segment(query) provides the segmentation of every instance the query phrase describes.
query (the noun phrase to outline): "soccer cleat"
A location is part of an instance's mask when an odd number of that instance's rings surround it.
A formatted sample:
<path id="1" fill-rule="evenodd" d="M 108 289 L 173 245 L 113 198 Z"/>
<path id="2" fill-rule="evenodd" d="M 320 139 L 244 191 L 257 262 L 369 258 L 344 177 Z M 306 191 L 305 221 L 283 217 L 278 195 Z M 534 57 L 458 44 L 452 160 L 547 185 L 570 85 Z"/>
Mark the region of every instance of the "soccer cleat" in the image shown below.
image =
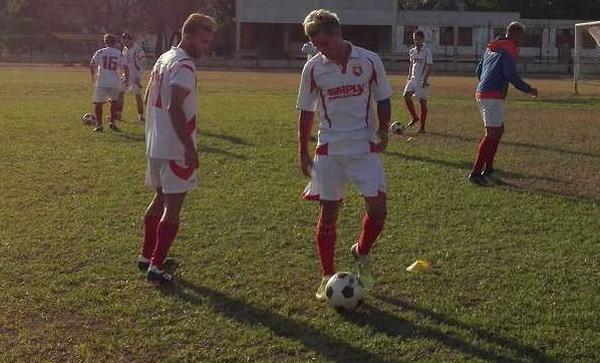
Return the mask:
<path id="1" fill-rule="evenodd" d="M 485 177 L 492 175 L 494 173 L 494 169 L 491 165 L 490 167 L 486 167 L 482 173 L 480 174 Z"/>
<path id="2" fill-rule="evenodd" d="M 486 177 L 480 173 L 478 172 L 474 172 L 474 171 L 470 173 L 468 177 L 469 181 L 477 185 L 482 186 L 489 186 L 489 183 Z"/>
<path id="3" fill-rule="evenodd" d="M 324 276 L 319 286 L 315 295 L 318 301 L 325 301 L 327 300 L 326 291 L 326 287 L 327 283 L 331 277 L 331 275 L 329 276 Z"/>
<path id="4" fill-rule="evenodd" d="M 98 126 L 97 126 L 93 128 L 93 132 L 103 132 L 103 127 L 104 126 L 100 125 Z"/>
<path id="5" fill-rule="evenodd" d="M 164 270 L 160 270 L 157 266 L 153 265 L 149 265 L 151 266 L 148 269 L 147 276 L 147 280 L 154 283 L 163 284 L 170 284 L 172 281 L 172 275 L 168 273 Z"/>
<path id="6" fill-rule="evenodd" d="M 351 253 L 356 263 L 358 271 L 358 277 L 366 290 L 372 288 L 375 283 L 375 279 L 372 270 L 373 257 L 370 255 L 365 255 L 361 256 L 358 252 L 358 244 L 354 244 L 351 248 Z"/>
<path id="7" fill-rule="evenodd" d="M 424 127 L 421 127 L 417 132 L 421 134 L 425 133 L 426 132 Z"/>
<path id="8" fill-rule="evenodd" d="M 148 271 L 148 268 L 149 270 L 151 260 L 141 255 L 139 255 L 138 258 L 138 269 L 141 271 Z"/>
<path id="9" fill-rule="evenodd" d="M 120 131 L 120 129 L 115 125 L 117 124 L 111 123 L 109 126 L 110 129 L 114 131 Z"/>

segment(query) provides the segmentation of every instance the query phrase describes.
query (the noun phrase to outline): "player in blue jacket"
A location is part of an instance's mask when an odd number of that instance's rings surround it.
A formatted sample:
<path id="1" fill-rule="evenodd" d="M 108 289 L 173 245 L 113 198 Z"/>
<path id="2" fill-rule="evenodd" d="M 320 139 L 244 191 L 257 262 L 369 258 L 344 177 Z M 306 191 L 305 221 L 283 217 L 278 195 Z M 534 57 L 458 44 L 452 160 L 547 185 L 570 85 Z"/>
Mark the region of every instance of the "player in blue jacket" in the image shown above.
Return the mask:
<path id="1" fill-rule="evenodd" d="M 476 160 L 468 177 L 471 182 L 480 185 L 488 185 L 487 176 L 493 172 L 493 162 L 504 128 L 504 117 L 505 100 L 510 82 L 521 91 L 537 97 L 537 89 L 533 88 L 519 77 L 516 68 L 516 63 L 519 51 L 518 46 L 525 32 L 524 26 L 518 22 L 511 22 L 507 27 L 506 34 L 489 43 L 484 55 L 477 67 L 477 73 L 479 81 L 476 93 L 476 98 L 482 117 L 485 129 L 485 135 L 480 141 Z"/>

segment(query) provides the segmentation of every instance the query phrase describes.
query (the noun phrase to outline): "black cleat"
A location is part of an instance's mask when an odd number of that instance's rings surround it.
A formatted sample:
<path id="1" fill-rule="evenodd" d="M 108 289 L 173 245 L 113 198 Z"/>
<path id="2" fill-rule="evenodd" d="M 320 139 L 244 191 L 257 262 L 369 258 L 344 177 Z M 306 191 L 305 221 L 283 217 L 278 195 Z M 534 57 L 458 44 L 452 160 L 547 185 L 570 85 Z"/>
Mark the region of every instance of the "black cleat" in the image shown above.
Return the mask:
<path id="1" fill-rule="evenodd" d="M 151 260 L 144 257 L 140 255 L 138 258 L 137 266 L 138 264 L 138 269 L 143 272 L 147 272 L 150 266 L 150 264 Z"/>
<path id="2" fill-rule="evenodd" d="M 494 168 L 490 166 L 491 167 L 486 167 L 482 173 L 480 174 L 485 177 L 491 176 L 494 172 Z"/>
<path id="3" fill-rule="evenodd" d="M 168 273 L 164 270 L 159 270 L 158 267 L 154 266 L 151 265 L 148 270 L 147 275 L 147 280 L 151 282 L 163 285 L 172 283 L 172 275 Z"/>
<path id="4" fill-rule="evenodd" d="M 489 186 L 489 183 L 486 177 L 481 174 L 482 173 L 471 172 L 468 177 L 469 181 L 477 185 L 482 186 Z"/>
<path id="5" fill-rule="evenodd" d="M 97 126 L 93 128 L 93 132 L 103 132 L 103 127 L 104 126 L 100 125 L 98 126 Z"/>

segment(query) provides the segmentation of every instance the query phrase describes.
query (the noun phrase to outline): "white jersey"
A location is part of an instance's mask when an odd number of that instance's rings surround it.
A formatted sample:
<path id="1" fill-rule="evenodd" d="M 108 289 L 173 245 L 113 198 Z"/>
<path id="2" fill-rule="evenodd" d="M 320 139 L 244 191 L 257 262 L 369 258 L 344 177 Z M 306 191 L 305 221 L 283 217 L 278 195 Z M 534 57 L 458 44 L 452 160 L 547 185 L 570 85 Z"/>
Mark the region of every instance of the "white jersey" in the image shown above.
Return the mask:
<path id="1" fill-rule="evenodd" d="M 417 79 L 422 80 L 425 75 L 425 69 L 427 64 L 433 64 L 433 59 L 432 54 L 429 48 L 423 45 L 419 51 L 416 47 L 410 48 L 409 53 L 410 63 L 412 67 L 411 76 L 412 79 Z"/>
<path id="2" fill-rule="evenodd" d="M 125 59 L 120 50 L 112 47 L 108 47 L 97 50 L 91 60 L 91 64 L 95 64 L 97 68 L 96 73 L 96 87 L 120 87 L 120 73 L 122 75 L 125 64 Z"/>
<path id="3" fill-rule="evenodd" d="M 146 66 L 145 55 L 143 48 L 136 43 L 134 43 L 131 48 L 124 47 L 123 54 L 126 59 L 129 70 L 129 78 L 132 80 L 139 79 Z"/>
<path id="4" fill-rule="evenodd" d="M 318 145 L 322 153 L 334 155 L 362 153 L 371 151 L 371 143 L 376 141 L 376 126 L 375 108 L 372 101 L 380 101 L 391 97 L 393 92 L 387 80 L 383 64 L 378 55 L 363 48 L 351 45 L 351 51 L 346 67 L 342 66 L 327 58 L 321 52 L 312 58 L 305 64 L 302 74 L 296 108 L 300 110 L 314 112 L 317 108 L 319 121 Z"/>
<path id="5" fill-rule="evenodd" d="M 196 146 L 197 83 L 194 63 L 191 58 L 182 48 L 174 47 L 160 56 L 153 67 L 150 80 L 146 114 L 146 153 L 147 157 L 172 160 L 184 160 L 184 146 L 176 133 L 168 110 L 171 102 L 171 86 L 178 86 L 190 91 L 183 102 L 183 109 L 187 123 L 187 130 Z"/>

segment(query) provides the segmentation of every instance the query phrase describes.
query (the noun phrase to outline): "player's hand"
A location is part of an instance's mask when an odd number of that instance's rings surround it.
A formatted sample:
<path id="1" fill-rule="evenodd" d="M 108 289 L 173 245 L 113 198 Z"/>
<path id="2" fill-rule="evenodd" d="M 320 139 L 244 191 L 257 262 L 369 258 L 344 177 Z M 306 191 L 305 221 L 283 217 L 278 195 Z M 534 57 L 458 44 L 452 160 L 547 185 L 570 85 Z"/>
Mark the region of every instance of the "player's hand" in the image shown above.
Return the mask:
<path id="1" fill-rule="evenodd" d="M 377 135 L 379 139 L 379 141 L 376 146 L 376 152 L 381 153 L 379 152 L 383 152 L 386 148 L 389 140 L 389 129 L 385 128 L 387 129 L 380 129 L 377 131 Z"/>
<path id="2" fill-rule="evenodd" d="M 536 88 L 532 88 L 529 92 L 532 96 L 532 97 L 537 98 L 538 94 L 538 90 Z"/>
<path id="3" fill-rule="evenodd" d="M 299 156 L 300 167 L 302 172 L 306 177 L 310 178 L 312 177 L 313 161 L 308 152 L 301 152 Z"/>
<path id="4" fill-rule="evenodd" d="M 193 166 L 194 169 L 197 169 L 199 164 L 198 155 L 196 148 L 192 145 L 185 147 L 185 151 L 184 155 L 185 159 L 185 163 L 187 167 Z"/>

